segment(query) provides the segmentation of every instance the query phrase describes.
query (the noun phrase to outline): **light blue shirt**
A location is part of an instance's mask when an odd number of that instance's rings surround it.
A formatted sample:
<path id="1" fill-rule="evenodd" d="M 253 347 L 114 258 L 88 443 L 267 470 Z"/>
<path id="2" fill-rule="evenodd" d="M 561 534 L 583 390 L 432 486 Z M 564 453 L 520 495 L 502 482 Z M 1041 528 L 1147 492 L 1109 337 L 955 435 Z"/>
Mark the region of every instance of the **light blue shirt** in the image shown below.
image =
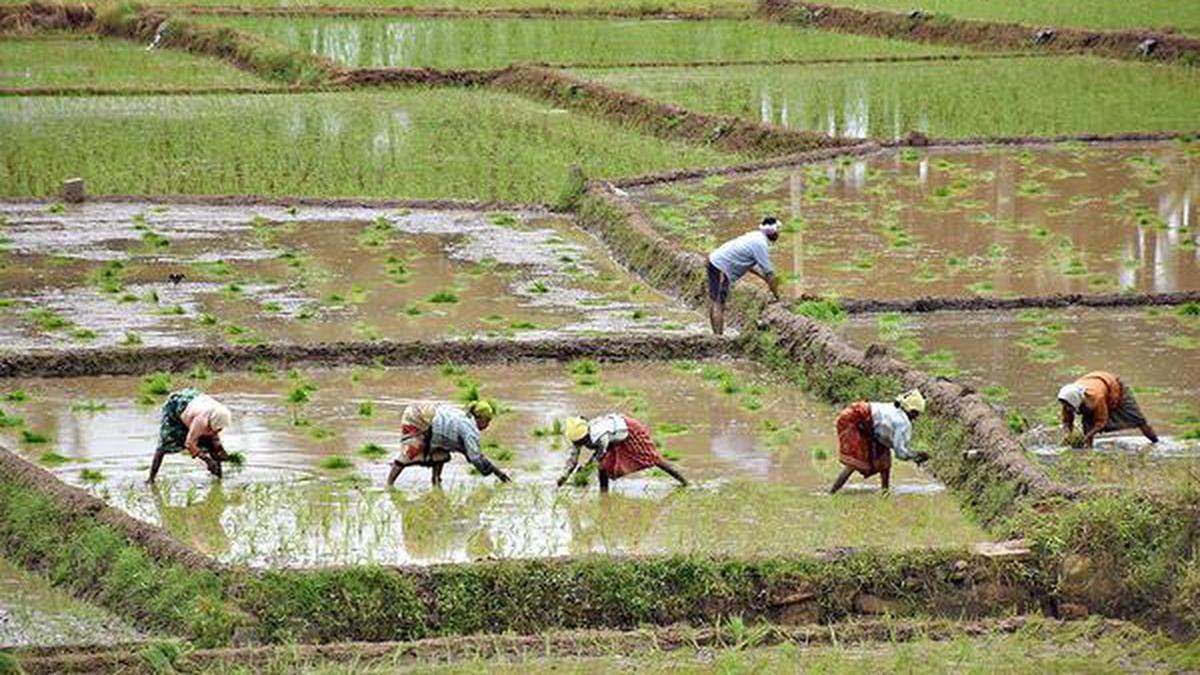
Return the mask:
<path id="1" fill-rule="evenodd" d="M 764 275 L 774 273 L 770 262 L 767 236 L 762 231 L 753 231 L 740 236 L 725 243 L 710 254 L 709 259 L 712 265 L 727 275 L 732 285 L 756 265 Z"/>
<path id="2" fill-rule="evenodd" d="M 443 405 L 438 407 L 432 423 L 431 432 L 431 448 L 451 452 L 459 452 L 465 455 L 469 462 L 484 476 L 490 475 L 494 468 L 490 461 L 482 454 L 480 447 L 480 432 L 474 419 L 457 406 L 451 405 Z"/>
<path id="3" fill-rule="evenodd" d="M 910 461 L 916 458 L 916 454 L 910 449 L 910 441 L 912 429 L 912 424 L 907 414 L 893 403 L 884 403 L 870 402 L 874 436 L 877 440 L 891 449 L 897 459 Z"/>

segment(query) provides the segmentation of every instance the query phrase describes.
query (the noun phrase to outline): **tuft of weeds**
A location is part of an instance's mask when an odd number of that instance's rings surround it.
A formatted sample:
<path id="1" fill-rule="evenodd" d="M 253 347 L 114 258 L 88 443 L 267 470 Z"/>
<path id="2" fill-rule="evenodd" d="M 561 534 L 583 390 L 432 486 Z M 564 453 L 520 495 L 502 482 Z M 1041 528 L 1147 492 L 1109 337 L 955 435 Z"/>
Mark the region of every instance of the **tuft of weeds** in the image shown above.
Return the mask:
<path id="1" fill-rule="evenodd" d="M 67 463 L 69 459 L 53 451 L 46 451 L 39 456 L 39 462 L 45 466 L 54 467 Z"/>
<path id="2" fill-rule="evenodd" d="M 20 440 L 24 443 L 34 445 L 46 444 L 50 441 L 49 437 L 45 434 L 28 429 L 21 429 L 20 434 Z"/>
<path id="3" fill-rule="evenodd" d="M 80 471 L 79 477 L 81 481 L 88 484 L 97 484 L 103 482 L 105 478 L 103 473 L 99 470 L 95 469 L 85 468 Z"/>
<path id="4" fill-rule="evenodd" d="M 319 463 L 320 468 L 331 471 L 339 471 L 349 469 L 353 467 L 353 462 L 347 457 L 339 455 L 330 455 L 321 459 Z"/>
<path id="5" fill-rule="evenodd" d="M 451 304 L 459 302 L 459 297 L 453 290 L 440 290 L 427 298 L 427 302 L 434 304 Z"/>
<path id="6" fill-rule="evenodd" d="M 375 412 L 375 405 L 373 401 L 367 400 L 359 403 L 357 413 L 359 417 L 366 418 L 370 418 L 374 416 Z"/>
<path id="7" fill-rule="evenodd" d="M 371 442 L 369 442 L 360 447 L 358 454 L 369 459 L 379 459 L 384 457 L 388 454 L 385 448 L 378 444 Z"/>

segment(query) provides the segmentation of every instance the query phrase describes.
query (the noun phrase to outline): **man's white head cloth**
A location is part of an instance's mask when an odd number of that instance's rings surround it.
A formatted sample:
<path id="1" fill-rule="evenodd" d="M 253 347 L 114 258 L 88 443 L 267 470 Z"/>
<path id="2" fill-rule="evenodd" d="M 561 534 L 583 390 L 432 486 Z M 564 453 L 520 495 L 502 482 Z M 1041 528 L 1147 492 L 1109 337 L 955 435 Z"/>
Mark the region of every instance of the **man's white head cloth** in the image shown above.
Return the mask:
<path id="1" fill-rule="evenodd" d="M 778 235 L 780 226 L 779 220 L 773 217 L 768 217 L 763 219 L 763 220 L 759 226 L 760 231 L 769 236 L 773 236 Z"/>
<path id="2" fill-rule="evenodd" d="M 208 422 L 209 428 L 213 431 L 218 432 L 227 428 L 231 422 L 231 412 L 227 407 L 217 402 L 210 412 L 208 418 Z"/>
<path id="3" fill-rule="evenodd" d="M 1058 400 L 1066 403 L 1072 408 L 1077 411 L 1081 408 L 1084 398 L 1084 388 L 1077 383 L 1072 383 L 1063 386 L 1059 391 L 1057 396 Z"/>

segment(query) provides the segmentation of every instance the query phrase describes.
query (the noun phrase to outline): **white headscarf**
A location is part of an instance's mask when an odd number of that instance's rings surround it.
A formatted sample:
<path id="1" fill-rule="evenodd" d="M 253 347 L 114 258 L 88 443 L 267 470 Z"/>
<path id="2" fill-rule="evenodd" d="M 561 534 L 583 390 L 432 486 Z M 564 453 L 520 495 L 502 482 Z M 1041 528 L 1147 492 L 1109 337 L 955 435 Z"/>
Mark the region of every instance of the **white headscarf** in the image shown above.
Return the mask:
<path id="1" fill-rule="evenodd" d="M 1066 403 L 1071 406 L 1074 410 L 1079 411 L 1083 403 L 1085 391 L 1082 385 L 1076 383 L 1072 383 L 1063 386 L 1059 391 L 1057 396 L 1058 400 Z"/>
<path id="2" fill-rule="evenodd" d="M 220 403 L 216 403 L 208 415 L 208 424 L 210 429 L 217 432 L 221 431 L 227 428 L 231 422 L 231 412 L 227 407 Z"/>

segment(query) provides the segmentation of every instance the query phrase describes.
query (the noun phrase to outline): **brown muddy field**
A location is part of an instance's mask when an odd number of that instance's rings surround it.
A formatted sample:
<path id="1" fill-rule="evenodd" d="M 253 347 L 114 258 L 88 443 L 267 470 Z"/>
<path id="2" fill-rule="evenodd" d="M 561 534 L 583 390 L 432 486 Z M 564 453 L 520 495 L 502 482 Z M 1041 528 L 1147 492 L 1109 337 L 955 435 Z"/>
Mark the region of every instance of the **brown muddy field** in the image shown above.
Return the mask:
<path id="1" fill-rule="evenodd" d="M 538 339 L 560 335 L 699 332 L 695 315 L 673 309 L 668 301 L 614 265 L 597 242 L 578 232 L 566 219 L 535 213 L 262 206 L 246 207 L 128 204 L 88 204 L 79 208 L 40 204 L 2 204 L 0 212 L 4 227 L 0 337 L 11 348 L 64 350 L 119 345 L 167 346 L 426 339 L 436 337 L 507 337 Z"/>
<path id="2" fill-rule="evenodd" d="M 853 299 L 901 299 L 960 296 L 1004 297 L 1069 293 L 1162 292 L 1200 289 L 1200 255 L 1195 224 L 1200 216 L 1200 167 L 1195 146 L 1170 141 L 1088 145 L 1076 143 L 1021 147 L 911 148 L 726 178 L 722 176 L 630 189 L 640 206 L 668 235 L 688 248 L 704 251 L 752 228 L 765 214 L 777 214 L 788 226 L 771 256 L 793 297 L 813 292 Z"/>
<path id="3" fill-rule="evenodd" d="M 22 570 L 0 557 L 0 648 L 35 645 L 41 646 L 113 644 L 143 639 L 138 632 L 104 610 L 75 600 L 61 591 L 56 591 L 43 579 Z"/>
<path id="4" fill-rule="evenodd" d="M 181 376 L 162 382 L 120 377 L 6 381 L 5 419 L 20 417 L 0 434 L 7 446 L 149 523 L 161 524 L 182 541 L 224 561 L 286 566 L 364 562 L 431 563 L 494 557 L 535 557 L 599 552 L 628 553 L 693 552 L 754 555 L 872 544 L 905 548 L 986 540 L 930 475 L 901 462 L 894 472 L 895 494 L 882 498 L 877 482 L 855 482 L 835 499 L 823 494 L 838 472 L 833 424 L 836 412 L 747 363 L 711 361 L 662 364 L 586 364 L 579 362 L 434 369 L 370 369 Z M 475 387 L 507 408 L 484 434 L 485 452 L 513 475 L 515 484 L 497 487 L 494 479 L 478 477 L 460 457 L 446 466 L 444 490 L 430 490 L 427 469 L 408 469 L 392 492 L 382 487 L 399 439 L 399 413 L 411 399 L 452 400 Z M 657 469 L 619 480 L 608 498 L 599 498 L 594 477 L 587 486 L 553 487 L 565 459 L 562 438 L 554 434 L 553 421 L 575 411 L 588 415 L 623 410 L 651 424 L 662 450 L 694 484 L 683 491 Z M 245 464 L 217 484 L 183 455 L 168 458 L 156 489 L 143 484 L 157 435 L 159 391 L 196 384 L 227 402 L 236 414 L 225 445 L 245 455 Z M 299 385 L 308 388 L 310 402 L 292 406 L 286 398 Z M 361 451 L 370 442 L 385 449 L 375 457 Z M 348 468 L 329 468 L 333 457 L 349 459 Z"/>

